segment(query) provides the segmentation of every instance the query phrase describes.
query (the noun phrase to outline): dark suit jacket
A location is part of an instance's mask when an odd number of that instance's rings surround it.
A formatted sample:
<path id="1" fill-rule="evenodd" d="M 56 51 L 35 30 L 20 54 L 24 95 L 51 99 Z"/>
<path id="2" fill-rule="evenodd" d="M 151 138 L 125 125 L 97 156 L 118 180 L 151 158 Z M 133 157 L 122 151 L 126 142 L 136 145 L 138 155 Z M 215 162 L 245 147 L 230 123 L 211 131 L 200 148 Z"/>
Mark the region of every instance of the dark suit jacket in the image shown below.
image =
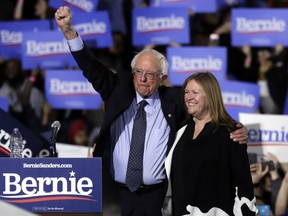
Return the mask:
<path id="1" fill-rule="evenodd" d="M 105 115 L 102 127 L 101 128 L 95 151 L 93 152 L 93 156 L 102 156 L 104 150 L 109 150 L 110 154 L 112 152 L 110 140 L 110 129 L 111 123 L 125 111 L 131 104 L 136 95 L 133 80 L 133 76 L 132 72 L 120 70 L 115 73 L 104 66 L 86 46 L 81 50 L 76 52 L 71 52 L 77 62 L 84 75 L 92 84 L 94 88 L 101 96 L 105 104 Z M 159 86 L 159 92 L 162 109 L 165 117 L 171 129 L 168 144 L 168 151 L 173 143 L 176 133 L 185 117 L 184 99 L 181 93 L 181 88 L 177 87 L 173 87 Z"/>

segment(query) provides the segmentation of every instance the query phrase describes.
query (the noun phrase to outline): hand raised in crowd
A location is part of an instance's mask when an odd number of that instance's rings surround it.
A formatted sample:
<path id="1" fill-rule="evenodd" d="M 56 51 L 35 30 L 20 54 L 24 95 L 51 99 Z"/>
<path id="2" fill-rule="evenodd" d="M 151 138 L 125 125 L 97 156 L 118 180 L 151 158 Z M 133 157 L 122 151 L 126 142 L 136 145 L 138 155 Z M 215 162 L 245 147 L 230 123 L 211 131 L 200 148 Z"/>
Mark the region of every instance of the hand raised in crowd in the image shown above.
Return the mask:
<path id="1" fill-rule="evenodd" d="M 264 155 L 263 159 L 266 161 L 272 161 L 274 165 L 274 169 L 269 170 L 272 180 L 277 179 L 279 176 L 278 170 L 279 162 L 277 158 L 274 154 L 270 153 L 266 153 L 268 154 Z"/>
<path id="2" fill-rule="evenodd" d="M 282 179 L 282 183 L 278 193 L 275 205 L 275 214 L 278 215 L 287 215 L 288 211 L 288 177 L 288 172 L 287 172 L 283 180 Z"/>
<path id="3" fill-rule="evenodd" d="M 55 19 L 59 27 L 64 34 L 66 38 L 66 39 L 70 40 L 76 38 L 77 36 L 77 34 L 73 26 L 72 25 L 72 14 L 69 7 L 65 6 L 61 7 L 55 12 Z"/>
<path id="4" fill-rule="evenodd" d="M 259 183 L 262 178 L 269 172 L 269 168 L 267 167 L 266 166 L 263 170 L 262 168 L 262 164 L 260 163 L 254 163 L 256 164 L 251 164 L 250 167 L 252 179 L 252 181 L 254 185 Z"/>

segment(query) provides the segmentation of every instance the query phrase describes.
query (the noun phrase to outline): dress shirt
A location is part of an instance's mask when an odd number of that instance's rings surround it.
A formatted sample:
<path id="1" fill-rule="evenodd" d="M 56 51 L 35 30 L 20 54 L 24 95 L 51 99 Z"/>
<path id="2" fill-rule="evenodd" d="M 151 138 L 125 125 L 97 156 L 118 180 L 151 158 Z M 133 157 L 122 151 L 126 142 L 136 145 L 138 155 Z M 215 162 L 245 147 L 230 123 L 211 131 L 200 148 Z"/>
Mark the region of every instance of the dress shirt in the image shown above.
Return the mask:
<path id="1" fill-rule="evenodd" d="M 145 99 L 148 103 L 145 108 L 147 119 L 147 127 L 145 139 L 143 162 L 143 182 L 147 185 L 159 183 L 165 179 L 164 161 L 165 161 L 167 149 L 167 145 L 170 129 L 164 117 L 161 107 L 161 103 L 158 92 L 155 92 L 149 99 Z M 127 166 L 128 162 L 134 118 L 137 110 L 137 105 L 144 99 L 136 92 L 136 98 L 130 106 L 112 125 L 111 129 L 112 141 L 115 145 L 113 153 L 113 161 L 115 181 L 122 183 L 125 183 Z"/>

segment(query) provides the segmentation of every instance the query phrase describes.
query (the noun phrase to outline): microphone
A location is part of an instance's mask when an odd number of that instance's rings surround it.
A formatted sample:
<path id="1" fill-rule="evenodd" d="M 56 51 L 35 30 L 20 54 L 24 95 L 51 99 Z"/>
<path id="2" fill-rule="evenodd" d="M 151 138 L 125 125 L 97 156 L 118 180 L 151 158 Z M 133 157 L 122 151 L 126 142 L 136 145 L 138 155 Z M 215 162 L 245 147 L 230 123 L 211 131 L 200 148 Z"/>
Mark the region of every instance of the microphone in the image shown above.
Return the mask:
<path id="1" fill-rule="evenodd" d="M 49 156 L 53 157 L 57 157 L 56 146 L 56 141 L 58 132 L 60 129 L 61 125 L 59 121 L 54 121 L 51 125 L 52 131 L 51 140 L 50 153 L 51 155 Z"/>

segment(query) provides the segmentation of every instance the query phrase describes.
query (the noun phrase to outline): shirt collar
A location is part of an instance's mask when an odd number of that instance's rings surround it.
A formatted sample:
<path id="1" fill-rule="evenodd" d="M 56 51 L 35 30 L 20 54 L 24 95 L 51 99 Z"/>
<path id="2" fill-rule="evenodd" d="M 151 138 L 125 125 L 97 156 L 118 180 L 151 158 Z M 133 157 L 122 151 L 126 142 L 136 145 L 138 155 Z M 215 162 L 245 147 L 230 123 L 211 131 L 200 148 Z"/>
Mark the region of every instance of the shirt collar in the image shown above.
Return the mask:
<path id="1" fill-rule="evenodd" d="M 145 98 L 145 99 L 149 105 L 153 107 L 157 99 L 159 99 L 159 93 L 157 90 L 156 92 L 152 94 L 149 98 Z M 136 104 L 140 103 L 143 99 L 144 100 L 138 93 L 137 91 L 136 94 Z"/>

